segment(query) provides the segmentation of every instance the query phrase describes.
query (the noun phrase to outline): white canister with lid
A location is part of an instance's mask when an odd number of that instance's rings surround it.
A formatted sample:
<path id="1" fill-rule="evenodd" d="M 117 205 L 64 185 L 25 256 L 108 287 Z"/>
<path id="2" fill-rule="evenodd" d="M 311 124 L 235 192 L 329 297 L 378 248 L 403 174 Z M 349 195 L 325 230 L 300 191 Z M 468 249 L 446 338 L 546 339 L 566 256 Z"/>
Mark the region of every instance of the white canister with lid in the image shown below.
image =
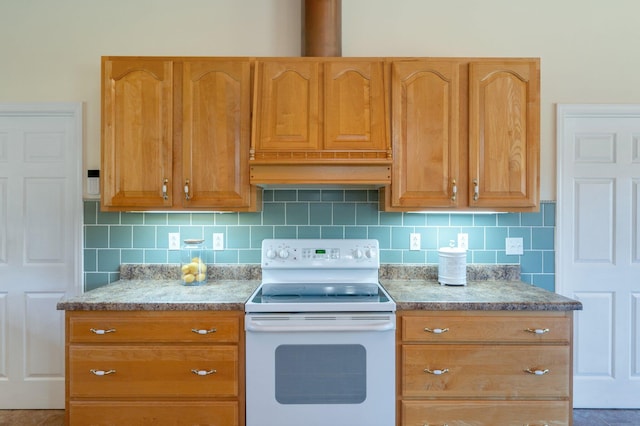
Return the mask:
<path id="1" fill-rule="evenodd" d="M 442 285 L 461 285 L 463 286 L 467 284 L 466 275 L 466 249 L 455 247 L 444 247 L 439 249 L 438 281 Z"/>

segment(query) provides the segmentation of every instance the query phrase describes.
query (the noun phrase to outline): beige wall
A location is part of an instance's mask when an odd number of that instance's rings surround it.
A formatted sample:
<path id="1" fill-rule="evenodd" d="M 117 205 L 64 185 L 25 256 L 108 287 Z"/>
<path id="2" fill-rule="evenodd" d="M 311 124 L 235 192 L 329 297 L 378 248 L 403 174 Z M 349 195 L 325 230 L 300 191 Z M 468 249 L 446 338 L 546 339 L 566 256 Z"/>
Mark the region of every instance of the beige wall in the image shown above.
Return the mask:
<path id="1" fill-rule="evenodd" d="M 637 25 L 640 0 L 343 0 L 343 56 L 505 56 L 540 57 L 542 66 L 541 123 L 541 199 L 555 200 L 555 103 L 640 103 L 640 32 Z M 300 0 L 0 0 L 0 102 L 81 101 L 85 103 L 85 168 L 99 168 L 99 136 L 100 55 L 298 56 L 300 52 Z"/>

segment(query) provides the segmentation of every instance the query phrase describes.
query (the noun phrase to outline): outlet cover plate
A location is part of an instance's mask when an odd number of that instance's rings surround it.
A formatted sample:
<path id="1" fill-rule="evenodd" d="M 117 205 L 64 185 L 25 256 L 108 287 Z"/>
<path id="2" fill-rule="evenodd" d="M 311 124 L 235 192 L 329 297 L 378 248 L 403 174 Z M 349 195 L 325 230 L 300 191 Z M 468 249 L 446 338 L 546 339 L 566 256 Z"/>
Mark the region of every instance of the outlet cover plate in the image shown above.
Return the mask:
<path id="1" fill-rule="evenodd" d="M 213 250 L 216 251 L 224 250 L 224 233 L 213 233 Z"/>
<path id="2" fill-rule="evenodd" d="M 420 250 L 421 246 L 421 235 L 418 233 L 411 233 L 410 236 L 410 250 Z"/>
<path id="3" fill-rule="evenodd" d="M 168 249 L 171 250 L 179 250 L 180 248 L 180 233 L 168 233 Z"/>
<path id="4" fill-rule="evenodd" d="M 468 250 L 469 246 L 468 233 L 459 233 L 457 234 L 458 242 L 458 248 L 466 250 Z"/>

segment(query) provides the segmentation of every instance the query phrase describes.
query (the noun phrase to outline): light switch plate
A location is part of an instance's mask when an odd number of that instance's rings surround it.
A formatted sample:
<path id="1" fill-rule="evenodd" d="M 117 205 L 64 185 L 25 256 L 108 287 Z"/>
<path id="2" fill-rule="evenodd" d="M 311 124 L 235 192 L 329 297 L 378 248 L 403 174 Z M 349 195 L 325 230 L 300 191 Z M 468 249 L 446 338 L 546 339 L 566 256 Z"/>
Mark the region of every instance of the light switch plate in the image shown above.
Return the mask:
<path id="1" fill-rule="evenodd" d="M 523 238 L 519 237 L 514 238 L 506 238 L 505 241 L 506 255 L 523 255 Z"/>

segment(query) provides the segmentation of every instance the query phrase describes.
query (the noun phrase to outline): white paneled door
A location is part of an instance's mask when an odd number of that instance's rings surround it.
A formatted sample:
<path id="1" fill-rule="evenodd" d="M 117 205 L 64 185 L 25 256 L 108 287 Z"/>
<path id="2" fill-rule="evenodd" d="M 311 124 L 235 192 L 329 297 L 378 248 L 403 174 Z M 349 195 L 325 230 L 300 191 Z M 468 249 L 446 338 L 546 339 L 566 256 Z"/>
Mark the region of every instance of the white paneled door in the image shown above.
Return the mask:
<path id="1" fill-rule="evenodd" d="M 82 107 L 77 103 L 52 104 L 0 104 L 0 409 L 29 408 L 64 408 L 65 359 L 64 354 L 64 313 L 56 310 L 56 303 L 64 295 L 79 292 L 81 279 L 81 237 L 82 215 L 81 168 Z"/>
<path id="2" fill-rule="evenodd" d="M 558 126 L 558 181 L 556 267 L 558 292 L 581 301 L 584 309 L 576 313 L 574 336 L 574 406 L 586 408 L 640 408 L 640 234 L 637 229 L 640 222 L 640 105 L 559 105 L 557 110 Z"/>

